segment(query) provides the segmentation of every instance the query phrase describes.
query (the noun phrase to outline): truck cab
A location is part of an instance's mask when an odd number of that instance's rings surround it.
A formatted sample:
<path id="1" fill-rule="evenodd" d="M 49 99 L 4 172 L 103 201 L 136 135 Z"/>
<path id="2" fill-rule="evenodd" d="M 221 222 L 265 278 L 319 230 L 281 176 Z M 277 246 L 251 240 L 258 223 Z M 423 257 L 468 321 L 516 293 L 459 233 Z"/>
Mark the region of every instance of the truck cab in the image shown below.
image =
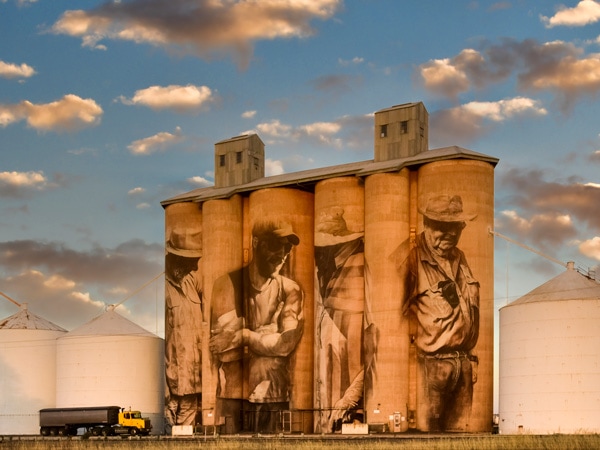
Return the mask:
<path id="1" fill-rule="evenodd" d="M 122 408 L 119 413 L 119 429 L 115 430 L 119 433 L 134 435 L 139 433 L 140 434 L 145 435 L 149 434 L 152 428 L 151 419 L 142 417 L 141 412 L 136 410 L 126 410 Z"/>

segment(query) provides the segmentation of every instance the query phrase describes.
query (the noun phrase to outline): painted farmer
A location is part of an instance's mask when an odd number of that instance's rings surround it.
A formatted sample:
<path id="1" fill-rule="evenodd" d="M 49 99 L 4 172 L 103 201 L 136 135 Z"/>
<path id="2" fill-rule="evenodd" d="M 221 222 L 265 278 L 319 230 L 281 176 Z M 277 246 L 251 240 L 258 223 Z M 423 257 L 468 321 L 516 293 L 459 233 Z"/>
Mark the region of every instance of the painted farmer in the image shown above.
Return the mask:
<path id="1" fill-rule="evenodd" d="M 218 279 L 213 289 L 212 336 L 209 347 L 220 362 L 218 398 L 224 414 L 234 414 L 238 407 L 251 413 L 249 425 L 256 432 L 277 432 L 281 411 L 289 409 L 290 391 L 290 358 L 301 337 L 303 329 L 303 292 L 295 281 L 284 276 L 280 272 L 293 247 L 299 244 L 299 239 L 288 223 L 267 222 L 255 224 L 252 234 L 252 258 L 248 266 Z M 235 401 L 239 399 L 243 397 L 241 405 Z M 248 388 L 242 392 L 242 385 Z M 243 364 L 238 363 L 243 357 Z"/>
<path id="2" fill-rule="evenodd" d="M 182 227 L 175 227 L 171 232 L 166 245 L 165 276 L 166 280 L 165 287 L 165 368 L 167 387 L 166 417 L 168 425 L 195 425 L 197 412 L 201 411 L 202 380 L 201 375 L 201 339 L 202 305 L 201 276 L 198 270 L 198 264 L 202 254 L 201 232 Z"/>
<path id="3" fill-rule="evenodd" d="M 333 207 L 321 213 L 316 224 L 315 243 L 315 260 L 317 280 L 317 366 L 317 406 L 325 413 L 317 423 L 317 432 L 329 432 L 340 431 L 342 421 L 352 422 L 354 418 L 362 420 L 364 373 L 362 349 L 363 341 L 363 319 L 365 302 L 364 281 L 364 232 L 353 232 L 347 229 L 343 208 Z"/>
<path id="4" fill-rule="evenodd" d="M 436 195 L 429 200 L 425 209 L 419 209 L 423 216 L 424 231 L 416 238 L 416 245 L 400 267 L 403 308 L 406 314 L 413 314 L 417 323 L 417 333 L 414 341 L 418 350 L 419 386 L 417 417 L 417 427 L 422 431 L 468 431 L 469 427 L 473 390 L 473 384 L 476 380 L 477 358 L 472 352 L 478 338 L 479 328 L 479 283 L 474 279 L 464 254 L 457 246 L 463 229 L 477 215 L 464 213 L 461 196 Z"/>

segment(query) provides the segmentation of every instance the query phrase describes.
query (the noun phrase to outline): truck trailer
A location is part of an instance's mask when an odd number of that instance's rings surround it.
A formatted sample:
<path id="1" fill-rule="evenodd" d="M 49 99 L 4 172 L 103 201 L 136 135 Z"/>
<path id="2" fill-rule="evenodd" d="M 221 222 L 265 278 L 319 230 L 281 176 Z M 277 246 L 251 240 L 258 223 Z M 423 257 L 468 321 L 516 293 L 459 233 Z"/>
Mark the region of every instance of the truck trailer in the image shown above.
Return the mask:
<path id="1" fill-rule="evenodd" d="M 77 435 L 79 429 L 84 428 L 86 433 L 97 436 L 105 436 L 120 435 L 124 437 L 138 435 L 148 435 L 152 428 L 150 418 L 143 418 L 139 411 L 126 410 L 118 406 L 99 406 L 94 407 L 46 408 L 40 410 L 40 434 L 44 436 L 68 436 Z"/>

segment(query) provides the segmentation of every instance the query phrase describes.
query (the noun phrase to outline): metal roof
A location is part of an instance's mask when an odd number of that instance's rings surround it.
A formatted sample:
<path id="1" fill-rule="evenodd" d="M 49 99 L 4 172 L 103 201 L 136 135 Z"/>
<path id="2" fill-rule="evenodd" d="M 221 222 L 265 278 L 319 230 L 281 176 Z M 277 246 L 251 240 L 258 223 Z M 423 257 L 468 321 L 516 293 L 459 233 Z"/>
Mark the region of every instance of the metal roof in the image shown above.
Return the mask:
<path id="1" fill-rule="evenodd" d="M 600 283 L 593 279 L 575 270 L 573 263 L 567 264 L 567 270 L 521 297 L 500 309 L 527 303 L 575 300 L 600 300 Z"/>
<path id="2" fill-rule="evenodd" d="M 101 315 L 93 319 L 87 323 L 71 331 L 59 339 L 79 336 L 99 336 L 122 335 L 130 335 L 156 337 L 155 335 L 115 312 L 113 307 L 109 307 L 107 311 Z"/>
<path id="3" fill-rule="evenodd" d="M 19 312 L 0 321 L 0 329 L 29 330 L 63 331 L 68 331 L 59 326 L 30 312 L 27 307 L 27 303 L 23 303 Z"/>
<path id="4" fill-rule="evenodd" d="M 418 166 L 430 162 L 455 159 L 464 159 L 485 161 L 495 165 L 500 159 L 456 146 L 451 146 L 426 151 L 411 157 L 376 162 L 371 160 L 313 169 L 268 177 L 264 177 L 245 184 L 217 188 L 213 186 L 190 191 L 162 201 L 160 205 L 166 206 L 170 204 L 182 202 L 203 202 L 211 199 L 228 198 L 236 194 L 272 187 L 303 187 L 307 188 L 319 181 L 330 178 L 345 176 L 353 176 L 362 177 L 378 173 L 396 172 L 405 167 Z"/>

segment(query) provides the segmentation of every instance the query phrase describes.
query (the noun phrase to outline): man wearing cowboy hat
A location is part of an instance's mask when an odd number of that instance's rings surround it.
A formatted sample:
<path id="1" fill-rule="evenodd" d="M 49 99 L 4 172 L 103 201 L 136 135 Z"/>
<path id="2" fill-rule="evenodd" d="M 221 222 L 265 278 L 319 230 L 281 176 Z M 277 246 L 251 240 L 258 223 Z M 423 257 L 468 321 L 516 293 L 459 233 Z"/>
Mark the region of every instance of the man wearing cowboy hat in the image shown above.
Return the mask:
<path id="1" fill-rule="evenodd" d="M 288 223 L 268 221 L 255 224 L 252 233 L 252 258 L 248 266 L 219 278 L 215 282 L 212 295 L 212 321 L 209 348 L 219 363 L 218 412 L 221 417 L 232 417 L 234 421 L 238 419 L 242 410 L 251 412 L 249 419 L 250 431 L 271 433 L 278 430 L 280 411 L 289 409 L 291 382 L 290 357 L 300 340 L 303 329 L 303 292 L 295 281 L 280 273 L 293 247 L 299 244 L 299 238 Z M 247 386 L 248 397 L 243 396 L 243 386 Z M 239 431 L 239 422 L 232 431 Z"/>
<path id="2" fill-rule="evenodd" d="M 416 244 L 400 268 L 401 282 L 400 290 L 405 314 L 411 313 L 417 322 L 417 332 L 414 341 L 419 353 L 418 361 L 420 370 L 419 395 L 417 414 L 417 428 L 423 431 L 468 431 L 473 391 L 473 384 L 476 380 L 477 357 L 471 353 L 478 339 L 479 327 L 479 284 L 473 276 L 463 252 L 456 247 L 466 223 L 474 219 L 477 215 L 464 213 L 461 196 L 436 195 L 428 200 L 426 208 L 418 210 L 423 216 L 424 231 L 416 238 Z"/>
<path id="3" fill-rule="evenodd" d="M 344 209 L 335 205 L 320 212 L 315 229 L 315 261 L 317 280 L 317 346 L 318 356 L 316 361 L 318 377 L 317 391 L 319 408 L 327 412 L 318 421 L 317 432 L 333 432 L 341 430 L 341 422 L 345 420 L 350 422 L 362 407 L 364 384 L 364 367 L 361 349 L 363 344 L 364 286 L 364 232 L 360 231 L 354 232 L 349 230 L 344 216 Z"/>
<path id="4" fill-rule="evenodd" d="M 198 271 L 198 263 L 202 255 L 202 247 L 201 232 L 192 230 L 188 227 L 176 226 L 171 230 L 169 238 L 166 243 L 165 272 L 165 299 L 166 303 L 165 318 L 165 369 L 168 393 L 166 412 L 168 425 L 195 425 L 197 412 L 201 411 L 202 380 L 201 375 L 201 334 L 202 312 L 202 297 L 200 275 Z"/>

